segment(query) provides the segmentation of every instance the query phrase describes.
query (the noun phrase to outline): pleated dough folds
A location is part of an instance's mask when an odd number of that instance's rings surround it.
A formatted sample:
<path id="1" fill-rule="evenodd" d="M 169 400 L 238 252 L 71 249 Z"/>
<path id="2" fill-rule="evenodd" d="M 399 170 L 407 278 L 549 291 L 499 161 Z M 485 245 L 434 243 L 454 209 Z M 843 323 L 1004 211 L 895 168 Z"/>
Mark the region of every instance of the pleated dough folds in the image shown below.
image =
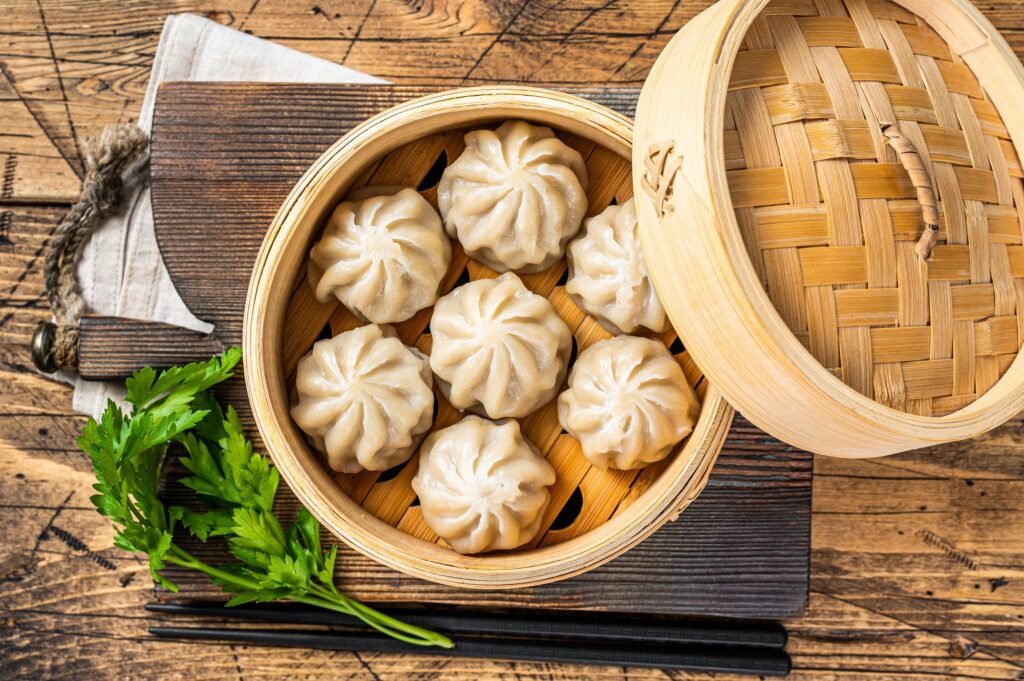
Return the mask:
<path id="1" fill-rule="evenodd" d="M 587 170 L 581 155 L 557 138 L 549 128 L 508 120 L 495 130 L 477 130 L 465 135 L 466 149 L 444 172 L 438 186 L 438 203 L 448 235 L 459 239 L 468 255 L 497 271 L 537 272 L 550 266 L 564 254 L 565 244 L 578 232 L 587 210 Z"/>
<path id="2" fill-rule="evenodd" d="M 637 216 L 633 198 L 623 204 L 610 206 L 596 216 L 585 220 L 583 231 L 569 243 L 567 251 L 569 270 L 566 291 L 579 307 L 593 316 L 610 332 L 618 334 L 632 334 L 643 328 L 660 334 L 668 329 L 665 311 L 653 287 L 640 244 Z"/>
<path id="3" fill-rule="evenodd" d="M 357 473 L 363 470 L 383 471 L 408 460 L 422 437 L 432 424 L 434 400 L 432 377 L 427 358 L 417 350 L 408 347 L 395 337 L 391 328 L 371 324 L 316 342 L 311 351 L 299 363 L 296 370 L 296 398 L 290 413 L 297 424 L 326 455 L 331 468 L 342 473 Z"/>
<path id="4" fill-rule="evenodd" d="M 555 470 L 521 434 L 519 423 L 514 420 L 492 422 L 469 414 L 455 425 L 430 434 L 424 441 L 421 451 L 418 471 L 412 482 L 413 489 L 419 497 L 422 514 L 428 526 L 458 552 L 468 554 L 516 548 L 530 541 L 538 532 L 543 515 L 550 501 L 548 487 L 555 482 Z"/>
<path id="5" fill-rule="evenodd" d="M 307 275 L 318 301 L 326 303 L 334 297 L 360 318 L 378 324 L 395 323 L 407 320 L 420 310 L 433 304 L 437 298 L 440 284 L 450 265 L 451 245 L 443 229 L 440 218 L 429 202 L 413 189 L 405 188 L 392 195 L 380 195 L 339 204 L 329 220 L 321 239 L 311 249 Z"/>
<path id="6" fill-rule="evenodd" d="M 568 388 L 558 398 L 558 418 L 563 428 L 579 440 L 584 456 L 597 467 L 625 470 L 639 468 L 665 458 L 676 444 L 691 433 L 699 414 L 699 402 L 677 361 L 661 343 L 650 339 L 628 336 L 619 336 L 596 343 L 580 354 L 569 377 Z"/>
<path id="7" fill-rule="evenodd" d="M 430 324 L 432 339 L 430 363 L 443 393 L 456 409 L 479 411 L 492 418 L 524 417 L 555 397 L 564 379 L 572 343 L 572 333 L 547 299 L 528 290 L 516 274 L 506 273 L 494 279 L 475 280 L 457 288 L 436 302 Z"/>

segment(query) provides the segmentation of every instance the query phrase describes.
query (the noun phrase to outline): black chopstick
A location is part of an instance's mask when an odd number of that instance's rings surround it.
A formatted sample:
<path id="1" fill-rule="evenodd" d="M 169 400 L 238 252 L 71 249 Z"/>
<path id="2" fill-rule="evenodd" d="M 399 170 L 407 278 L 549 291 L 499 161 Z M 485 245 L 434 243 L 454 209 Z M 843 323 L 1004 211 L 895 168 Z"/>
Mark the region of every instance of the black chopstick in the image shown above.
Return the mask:
<path id="1" fill-rule="evenodd" d="M 560 663 L 624 666 L 707 672 L 721 672 L 766 675 L 786 675 L 791 667 L 789 656 L 778 650 L 698 647 L 680 646 L 664 647 L 629 644 L 552 642 L 540 640 L 508 640 L 496 638 L 466 638 L 458 640 L 452 649 L 415 647 L 380 635 L 307 630 L 229 629 L 222 628 L 150 627 L 150 633 L 158 637 L 347 651 L 393 653 L 416 653 L 435 656 L 449 656 Z"/>
<path id="2" fill-rule="evenodd" d="M 640 620 L 612 615 L 575 615 L 571 618 L 545 612 L 515 613 L 487 613 L 454 610 L 441 613 L 410 611 L 389 613 L 417 626 L 442 632 L 452 637 L 473 636 L 517 637 L 596 642 L 639 643 L 655 645 L 707 645 L 780 650 L 785 646 L 787 635 L 783 626 L 774 623 L 754 624 L 648 619 Z M 226 609 L 221 603 L 151 603 L 146 606 L 147 611 L 173 615 L 238 619 L 255 621 L 343 627 L 356 631 L 366 631 L 365 627 L 351 618 L 327 611 L 286 606 L 244 606 Z"/>

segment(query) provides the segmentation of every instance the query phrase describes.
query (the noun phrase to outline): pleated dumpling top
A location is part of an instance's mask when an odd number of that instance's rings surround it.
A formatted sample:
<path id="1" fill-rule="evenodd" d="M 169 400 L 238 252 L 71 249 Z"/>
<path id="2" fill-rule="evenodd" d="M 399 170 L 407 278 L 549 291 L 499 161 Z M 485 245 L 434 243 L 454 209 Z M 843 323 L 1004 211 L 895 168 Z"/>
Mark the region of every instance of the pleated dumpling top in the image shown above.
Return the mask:
<path id="1" fill-rule="evenodd" d="M 549 128 L 520 121 L 507 121 L 495 130 L 479 130 L 465 134 L 466 149 L 444 172 L 438 186 L 438 203 L 448 235 L 458 238 L 468 255 L 497 271 L 536 272 L 547 268 L 564 255 L 565 245 L 578 231 L 588 208 L 586 167 L 580 154 L 557 138 Z"/>
<path id="2" fill-rule="evenodd" d="M 514 273 L 506 273 L 494 279 L 480 279 L 460 286 L 437 301 L 430 323 L 432 342 L 430 363 L 443 393 L 456 409 L 476 411 L 495 419 L 526 416 L 554 398 L 565 376 L 572 345 L 571 331 L 547 299 L 530 291 Z"/>
<path id="3" fill-rule="evenodd" d="M 429 202 L 413 189 L 406 188 L 392 195 L 380 195 L 339 204 L 330 218 L 321 239 L 312 247 L 308 269 L 308 278 L 320 303 L 336 298 L 359 318 L 378 324 L 396 323 L 407 320 L 418 311 L 436 302 L 440 284 L 451 262 L 451 245 L 443 229 L 440 218 Z"/>
<path id="4" fill-rule="evenodd" d="M 468 554 L 516 548 L 530 541 L 538 532 L 543 514 L 550 501 L 548 487 L 556 481 L 554 468 L 521 433 L 519 423 L 514 420 L 494 422 L 469 414 L 455 425 L 433 433 L 426 438 L 421 449 L 418 471 L 411 484 L 419 498 L 422 514 L 427 525 L 459 553 Z"/>
<path id="5" fill-rule="evenodd" d="M 651 339 L 629 336 L 620 336 L 594 344 L 579 354 L 568 381 L 568 389 L 558 397 L 558 418 L 564 429 L 579 440 L 584 456 L 599 468 L 636 469 L 665 458 L 678 443 L 692 431 L 700 411 L 699 402 L 680 366 L 664 345 Z"/>
<path id="6" fill-rule="evenodd" d="M 296 397 L 290 415 L 326 456 L 331 469 L 345 473 L 357 473 L 363 470 L 383 471 L 408 460 L 432 422 L 434 401 L 432 378 L 427 358 L 395 337 L 391 328 L 371 324 L 316 342 L 312 350 L 299 363 L 296 370 Z"/>
<path id="7" fill-rule="evenodd" d="M 654 288 L 641 249 L 635 205 L 632 198 L 623 204 L 610 206 L 596 216 L 585 220 L 583 231 L 569 243 L 567 251 L 569 267 L 566 291 L 579 307 L 595 317 L 604 328 L 615 334 L 630 334 L 646 329 L 660 334 L 668 329 L 666 314 Z"/>

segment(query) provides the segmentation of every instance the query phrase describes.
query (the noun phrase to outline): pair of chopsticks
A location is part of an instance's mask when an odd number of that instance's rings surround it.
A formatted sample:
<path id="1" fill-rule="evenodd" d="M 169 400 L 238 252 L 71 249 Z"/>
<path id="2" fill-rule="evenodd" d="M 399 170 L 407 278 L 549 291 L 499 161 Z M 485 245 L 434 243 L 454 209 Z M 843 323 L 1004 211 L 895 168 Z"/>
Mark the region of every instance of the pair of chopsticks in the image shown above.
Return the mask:
<path id="1" fill-rule="evenodd" d="M 326 611 L 290 606 L 244 606 L 226 609 L 220 603 L 166 604 L 153 602 L 145 607 L 152 613 L 203 618 L 237 619 L 251 622 L 306 625 L 332 629 L 175 627 L 153 626 L 149 632 L 157 637 L 360 652 L 411 653 L 430 655 L 560 663 L 645 667 L 692 671 L 785 676 L 791 669 L 790 659 L 784 651 L 786 632 L 779 624 L 742 624 L 630 618 L 611 615 L 568 617 L 551 612 L 509 613 L 486 613 L 456 610 L 443 614 L 424 611 L 406 611 L 398 615 L 407 622 L 444 633 L 456 641 L 453 649 L 419 648 L 370 632 L 349 618 Z"/>

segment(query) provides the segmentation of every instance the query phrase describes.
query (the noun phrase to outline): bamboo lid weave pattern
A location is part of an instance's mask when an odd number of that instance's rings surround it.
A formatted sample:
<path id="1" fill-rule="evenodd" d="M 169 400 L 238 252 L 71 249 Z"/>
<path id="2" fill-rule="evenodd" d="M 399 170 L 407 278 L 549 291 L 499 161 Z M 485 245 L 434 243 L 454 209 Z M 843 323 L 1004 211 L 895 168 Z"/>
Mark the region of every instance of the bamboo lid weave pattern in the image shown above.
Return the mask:
<path id="1" fill-rule="evenodd" d="M 1002 119 L 970 69 L 937 33 L 911 12 L 885 0 L 774 0 L 754 22 L 735 61 L 725 115 L 725 165 L 736 216 L 755 270 L 782 319 L 820 363 L 857 391 L 897 410 L 925 416 L 943 416 L 970 404 L 993 386 L 1013 362 L 1024 338 L 1024 261 L 1024 171 Z M 909 177 L 882 133 L 883 123 L 893 123 L 921 154 L 939 199 L 939 241 L 927 263 L 913 251 L 923 227 L 922 210 Z"/>

